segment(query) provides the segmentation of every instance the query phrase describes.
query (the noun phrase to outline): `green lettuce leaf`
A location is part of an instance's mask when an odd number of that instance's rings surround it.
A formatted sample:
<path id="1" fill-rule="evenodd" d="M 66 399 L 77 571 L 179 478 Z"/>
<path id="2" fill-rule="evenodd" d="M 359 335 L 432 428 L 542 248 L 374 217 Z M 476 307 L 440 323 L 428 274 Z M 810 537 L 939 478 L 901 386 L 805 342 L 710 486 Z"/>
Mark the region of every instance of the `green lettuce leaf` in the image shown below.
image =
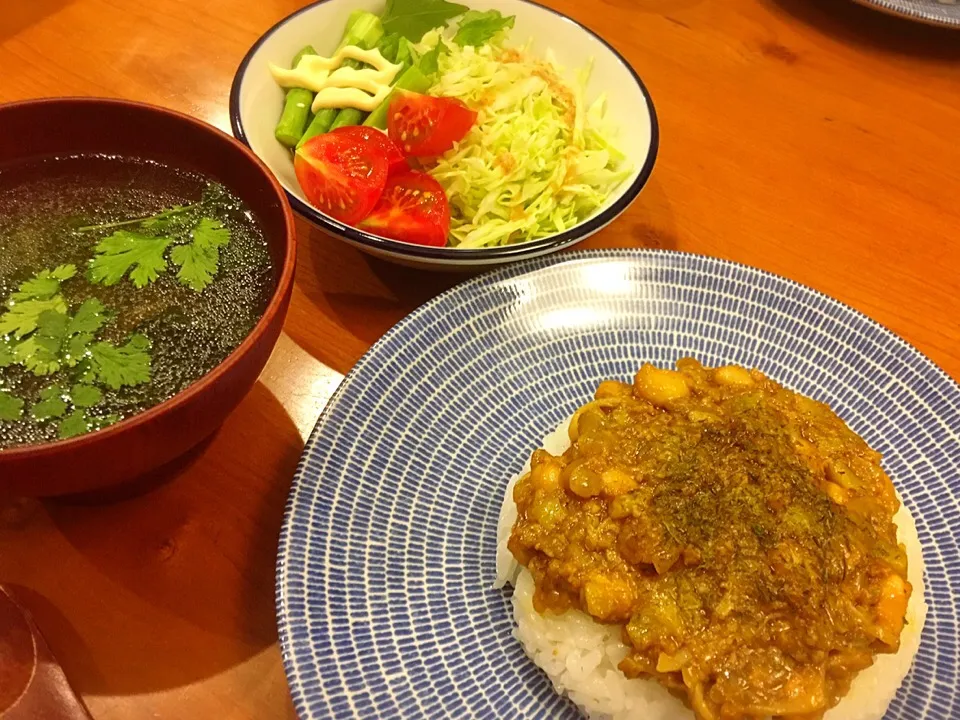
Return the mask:
<path id="1" fill-rule="evenodd" d="M 458 29 L 453 39 L 460 47 L 471 46 L 480 46 L 488 42 L 498 33 L 506 29 L 514 28 L 515 16 L 503 16 L 498 10 L 491 10 L 483 12 L 469 9 L 461 18 Z"/>
<path id="2" fill-rule="evenodd" d="M 419 42 L 426 32 L 437 27 L 445 26 L 448 21 L 464 13 L 469 9 L 465 6 L 443 0 L 387 0 L 386 9 L 381 19 L 384 33 L 394 33 L 406 38 L 412 42 Z"/>

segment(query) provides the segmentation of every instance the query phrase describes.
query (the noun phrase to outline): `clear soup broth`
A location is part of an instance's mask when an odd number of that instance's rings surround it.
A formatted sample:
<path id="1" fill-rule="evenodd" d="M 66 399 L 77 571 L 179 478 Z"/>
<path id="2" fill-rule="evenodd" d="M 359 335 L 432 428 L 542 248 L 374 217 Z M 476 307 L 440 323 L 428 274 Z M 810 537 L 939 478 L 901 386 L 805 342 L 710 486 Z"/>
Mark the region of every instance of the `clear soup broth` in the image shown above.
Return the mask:
<path id="1" fill-rule="evenodd" d="M 244 203 L 222 186 L 202 176 L 153 162 L 104 156 L 79 156 L 47 159 L 0 167 L 0 449 L 53 441 L 93 431 L 143 411 L 175 395 L 218 365 L 244 340 L 264 312 L 276 282 L 264 234 Z"/>

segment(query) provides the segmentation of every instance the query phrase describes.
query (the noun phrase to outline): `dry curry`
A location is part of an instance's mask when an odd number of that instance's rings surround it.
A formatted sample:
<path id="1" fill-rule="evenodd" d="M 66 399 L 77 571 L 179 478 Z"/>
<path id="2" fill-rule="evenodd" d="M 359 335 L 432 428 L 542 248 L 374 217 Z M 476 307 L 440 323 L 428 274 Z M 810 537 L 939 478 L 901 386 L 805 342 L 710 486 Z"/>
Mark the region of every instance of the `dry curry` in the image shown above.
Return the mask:
<path id="1" fill-rule="evenodd" d="M 893 485 L 880 466 L 880 457 L 827 406 L 785 389 L 759 372 L 731 366 L 712 369 L 683 358 L 674 372 L 644 364 L 631 384 L 608 380 L 598 387 L 594 400 L 578 410 L 570 424 L 571 447 L 558 458 L 540 449 L 533 454 L 530 471 L 513 490 L 518 513 L 508 547 L 531 573 L 536 585 L 534 604 L 539 613 L 579 608 L 600 622 L 623 624 L 624 641 L 631 650 L 619 667 L 629 677 L 652 677 L 686 699 L 700 720 L 733 720 L 771 716 L 788 720 L 817 720 L 846 694 L 856 674 L 873 663 L 875 654 L 897 652 L 910 593 L 905 552 L 892 519 L 900 506 Z"/>

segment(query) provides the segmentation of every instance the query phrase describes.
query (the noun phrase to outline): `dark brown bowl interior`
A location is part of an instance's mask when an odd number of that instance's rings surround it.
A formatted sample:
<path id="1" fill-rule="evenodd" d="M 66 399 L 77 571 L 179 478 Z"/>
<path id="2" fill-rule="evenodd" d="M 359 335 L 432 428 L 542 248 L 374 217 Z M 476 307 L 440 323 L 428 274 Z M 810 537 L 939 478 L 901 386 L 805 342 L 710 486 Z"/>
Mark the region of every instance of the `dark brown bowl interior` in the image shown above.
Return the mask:
<path id="1" fill-rule="evenodd" d="M 203 174 L 229 187 L 252 209 L 269 243 L 276 286 L 265 313 L 249 336 L 224 362 L 178 395 L 144 412 L 101 431 L 55 443 L 0 450 L 0 493 L 38 496 L 82 492 L 129 480 L 177 458 L 213 432 L 254 384 L 279 337 L 292 289 L 295 260 L 295 233 L 292 214 L 282 189 L 264 164 L 242 144 L 213 127 L 191 117 L 162 108 L 123 101 L 81 98 L 62 98 L 0 105 L 0 173 L 6 164 L 43 156 L 100 153 L 149 159 Z"/>

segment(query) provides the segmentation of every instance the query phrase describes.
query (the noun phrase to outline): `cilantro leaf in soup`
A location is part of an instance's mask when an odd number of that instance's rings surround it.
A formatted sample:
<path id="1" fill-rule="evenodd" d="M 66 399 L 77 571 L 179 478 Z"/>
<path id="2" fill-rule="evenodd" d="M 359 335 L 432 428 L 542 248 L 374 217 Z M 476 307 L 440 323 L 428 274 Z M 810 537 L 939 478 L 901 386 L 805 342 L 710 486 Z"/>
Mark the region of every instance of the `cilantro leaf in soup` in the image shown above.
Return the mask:
<path id="1" fill-rule="evenodd" d="M 453 39 L 460 47 L 471 46 L 480 46 L 491 40 L 497 33 L 510 28 L 514 28 L 515 16 L 503 16 L 498 10 L 491 10 L 483 12 L 469 9 L 460 20 L 458 29 Z"/>
<path id="2" fill-rule="evenodd" d="M 94 340 L 94 335 L 90 333 L 81 333 L 69 337 L 62 349 L 62 358 L 64 363 L 70 367 L 76 367 L 87 355 L 90 343 Z"/>
<path id="3" fill-rule="evenodd" d="M 39 395 L 41 399 L 31 407 L 31 414 L 35 420 L 41 421 L 60 417 L 64 415 L 68 407 L 67 403 L 63 398 L 63 391 L 61 387 L 57 385 L 53 385 L 41 391 Z"/>
<path id="4" fill-rule="evenodd" d="M 194 243 L 219 249 L 229 245 L 231 234 L 229 228 L 226 227 L 218 220 L 206 217 L 200 219 L 196 226 L 191 233 Z"/>
<path id="5" fill-rule="evenodd" d="M 75 276 L 77 270 L 74 265 L 62 265 L 52 270 L 44 270 L 20 285 L 18 290 L 9 297 L 6 303 L 8 310 L 0 316 L 0 367 L 7 367 L 18 363 L 37 376 L 49 375 L 60 370 L 63 362 L 62 350 L 75 333 L 86 328 L 96 331 L 106 319 L 98 319 L 104 308 L 97 300 L 84 302 L 74 319 L 69 316 L 66 303 L 59 291 L 62 282 Z M 67 364 L 72 367 L 77 361 L 67 358 Z"/>
<path id="6" fill-rule="evenodd" d="M 92 415 L 83 407 L 76 403 L 76 386 L 73 397 L 76 408 L 58 424 L 58 434 L 61 439 L 66 439 L 103 429 L 119 421 L 119 416 L 114 414 L 104 416 Z"/>
<path id="7" fill-rule="evenodd" d="M 44 312 L 38 317 L 37 324 L 38 328 L 36 333 L 52 338 L 58 339 L 62 338 L 66 335 L 69 322 L 69 316 L 65 313 L 48 310 Z"/>
<path id="8" fill-rule="evenodd" d="M 129 273 L 130 279 L 138 289 L 154 281 L 166 270 L 167 263 L 164 254 L 172 239 L 165 237 L 154 237 L 121 229 L 99 242 L 94 248 L 95 256 L 90 264 L 89 278 L 92 282 L 110 286 L 118 282 Z"/>
<path id="9" fill-rule="evenodd" d="M 103 416 L 93 416 L 88 418 L 88 421 L 92 427 L 93 430 L 101 430 L 120 421 L 120 416 L 116 414 L 110 414 Z"/>
<path id="10" fill-rule="evenodd" d="M 73 405 L 77 408 L 89 408 L 94 406 L 100 402 L 103 396 L 102 391 L 98 388 L 92 385 L 82 384 L 77 384 L 72 387 L 70 394 Z"/>
<path id="11" fill-rule="evenodd" d="M 42 376 L 57 372 L 61 368 L 60 353 L 68 322 L 68 316 L 63 313 L 47 310 L 40 314 L 37 323 L 37 331 L 14 348 L 14 355 L 17 361 L 35 375 Z"/>
<path id="12" fill-rule="evenodd" d="M 39 318 L 44 312 L 51 311 L 58 313 L 65 313 L 68 309 L 62 296 L 56 295 L 47 299 L 35 299 L 18 302 L 8 301 L 8 310 L 0 316 L 0 336 L 13 334 L 17 339 L 22 338 L 37 329 Z"/>
<path id="13" fill-rule="evenodd" d="M 91 429 L 88 422 L 85 412 L 81 409 L 76 409 L 58 424 L 58 435 L 60 439 L 67 439 L 85 434 Z"/>
<path id="14" fill-rule="evenodd" d="M 384 33 L 395 33 L 413 42 L 419 42 L 425 33 L 435 28 L 443 26 L 450 20 L 462 14 L 469 9 L 465 6 L 443 0 L 387 0 L 386 9 L 381 19 Z"/>
<path id="15" fill-rule="evenodd" d="M 63 392 L 62 388 L 57 385 L 51 385 L 39 392 L 39 396 L 41 400 L 48 400 L 62 396 Z"/>
<path id="16" fill-rule="evenodd" d="M 18 290 L 12 293 L 5 302 L 7 311 L 0 316 L 0 337 L 13 334 L 18 340 L 36 330 L 39 318 L 44 312 L 51 311 L 65 314 L 67 305 L 60 294 L 61 283 L 75 276 L 78 268 L 74 265 L 68 264 L 58 266 L 52 270 L 48 269 L 42 270 L 18 286 Z"/>
<path id="17" fill-rule="evenodd" d="M 91 298 L 83 302 L 67 326 L 67 335 L 74 335 L 85 333 L 95 333 L 102 327 L 109 318 L 109 314 L 101 302 L 95 298 Z"/>
<path id="18" fill-rule="evenodd" d="M 24 401 L 8 392 L 0 390 L 0 421 L 13 421 L 19 419 L 22 415 L 24 405 Z"/>
<path id="19" fill-rule="evenodd" d="M 198 292 L 206 288 L 212 281 L 218 266 L 218 260 L 216 248 L 205 247 L 194 243 L 175 246 L 171 252 L 171 261 L 179 267 L 177 278 L 183 284 Z"/>
<path id="20" fill-rule="evenodd" d="M 60 364 L 57 358 L 57 352 L 60 343 L 36 336 L 31 336 L 16 346 L 14 350 L 14 355 L 16 362 L 22 365 L 35 375 L 44 376 L 57 372 L 60 368 Z"/>
<path id="21" fill-rule="evenodd" d="M 47 269 L 39 272 L 32 278 L 19 285 L 18 291 L 11 294 L 8 305 L 12 306 L 14 304 L 31 300 L 47 300 L 58 294 L 62 282 L 75 276 L 77 271 L 76 266 L 69 263 L 69 265 L 61 265 L 51 270 Z"/>
<path id="22" fill-rule="evenodd" d="M 76 368 L 76 372 L 74 376 L 77 382 L 88 384 L 92 384 L 97 382 L 97 374 L 90 356 L 89 351 L 86 356 L 77 363 Z"/>
<path id="23" fill-rule="evenodd" d="M 98 299 L 89 299 L 82 304 L 74 316 L 55 310 L 45 310 L 37 317 L 35 331 L 17 344 L 8 341 L 4 344 L 11 358 L 0 355 L 0 367 L 16 363 L 21 364 L 36 376 L 43 376 L 58 372 L 63 365 L 74 368 L 86 353 L 87 347 L 94 337 L 93 333 L 100 329 L 108 317 L 105 309 Z M 26 301 L 33 303 L 44 301 Z"/>
<path id="24" fill-rule="evenodd" d="M 177 278 L 183 284 L 198 292 L 202 291 L 211 283 L 219 268 L 219 250 L 230 242 L 230 230 L 222 225 L 219 221 L 209 218 L 202 218 L 191 233 L 192 242 L 174 247 L 171 251 L 170 257 L 172 262 L 179 267 Z"/>
<path id="25" fill-rule="evenodd" d="M 109 320 L 111 315 L 97 298 L 92 298 L 85 301 L 70 320 L 66 329 L 66 335 L 61 345 L 60 355 L 63 363 L 70 367 L 75 367 L 85 357 L 89 344 L 94 340 L 94 334 Z"/>
<path id="26" fill-rule="evenodd" d="M 183 388 L 167 389 L 174 381 L 164 372 L 157 392 L 145 387 L 160 373 L 160 357 L 155 368 L 151 340 L 143 334 L 132 334 L 121 340 L 104 332 L 117 316 L 123 325 L 132 326 L 163 317 L 173 298 L 157 299 L 155 293 L 182 285 L 199 292 L 216 282 L 230 242 L 241 242 L 246 247 L 261 240 L 245 233 L 232 238 L 231 227 L 246 231 L 247 226 L 235 212 L 243 206 L 221 185 L 210 184 L 196 203 L 174 205 L 149 216 L 118 218 L 113 206 L 103 209 L 104 224 L 75 227 L 92 216 L 87 211 L 70 217 L 72 232 L 64 237 L 65 251 L 81 240 L 87 257 L 75 264 L 52 265 L 73 255 L 52 256 L 48 266 L 21 282 L 20 275 L 6 277 L 8 292 L 0 295 L 0 423 L 5 429 L 0 438 L 0 449 L 19 444 L 75 437 L 105 428 L 123 419 L 107 405 L 119 400 L 124 417 L 140 412 L 158 397 Z M 121 294 L 115 311 L 91 295 L 104 293 L 94 285 L 111 286 L 128 282 L 140 290 L 141 303 L 133 296 Z M 412 53 L 410 41 L 396 34 L 391 46 Z M 140 385 L 133 395 L 122 391 Z M 216 358 L 201 357 L 204 366 Z M 239 302 L 237 312 L 246 310 Z M 182 289 L 173 297 L 182 298 Z"/>
<path id="27" fill-rule="evenodd" d="M 4 368 L 13 365 L 16 361 L 14 355 L 14 343 L 10 338 L 0 337 L 0 368 Z"/>
<path id="28" fill-rule="evenodd" d="M 149 382 L 151 378 L 151 361 L 149 350 L 151 343 L 144 335 L 133 335 L 125 345 L 117 346 L 107 342 L 98 342 L 90 346 L 91 366 L 97 380 L 113 390 L 126 386 L 133 386 Z"/>
<path id="29" fill-rule="evenodd" d="M 152 343 L 148 337 L 142 334 L 136 333 L 138 334 L 131 335 L 127 344 L 131 347 L 139 351 L 146 351 L 150 349 L 152 345 Z"/>

